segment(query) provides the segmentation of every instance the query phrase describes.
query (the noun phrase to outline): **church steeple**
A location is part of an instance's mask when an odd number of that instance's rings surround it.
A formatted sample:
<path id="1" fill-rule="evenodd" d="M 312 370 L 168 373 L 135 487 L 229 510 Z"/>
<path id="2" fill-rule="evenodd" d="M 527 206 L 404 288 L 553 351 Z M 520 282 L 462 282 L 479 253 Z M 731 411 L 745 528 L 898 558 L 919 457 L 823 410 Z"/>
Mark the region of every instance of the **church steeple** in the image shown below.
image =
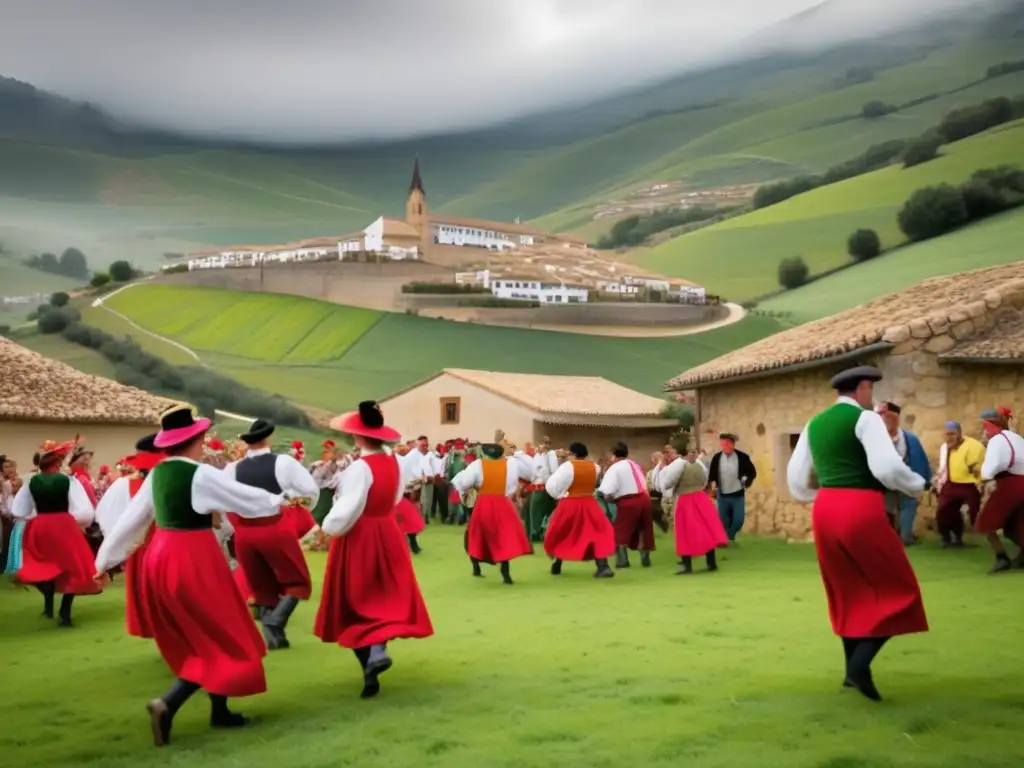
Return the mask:
<path id="1" fill-rule="evenodd" d="M 410 194 L 417 191 L 425 196 L 425 191 L 423 187 L 419 163 L 418 153 L 415 158 L 413 173 L 409 190 Z"/>

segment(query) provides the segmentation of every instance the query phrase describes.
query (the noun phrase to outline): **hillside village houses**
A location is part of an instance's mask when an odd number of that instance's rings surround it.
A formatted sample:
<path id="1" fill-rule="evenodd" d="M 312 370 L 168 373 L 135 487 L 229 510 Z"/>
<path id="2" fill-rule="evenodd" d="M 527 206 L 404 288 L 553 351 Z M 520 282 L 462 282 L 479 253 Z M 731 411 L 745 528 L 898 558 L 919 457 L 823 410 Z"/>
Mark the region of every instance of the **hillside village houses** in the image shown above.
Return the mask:
<path id="1" fill-rule="evenodd" d="M 985 409 L 1008 405 L 1018 413 L 1024 409 L 1024 262 L 928 279 L 910 288 L 838 314 L 780 333 L 691 369 L 666 384 L 665 390 L 677 392 L 695 391 L 695 417 L 697 438 L 706 448 L 715 444 L 718 432 L 735 433 L 758 467 L 758 479 L 748 492 L 747 527 L 761 534 L 804 540 L 811 536 L 810 507 L 789 496 L 785 472 L 800 431 L 811 417 L 836 398 L 828 383 L 833 373 L 857 363 L 879 366 L 885 378 L 876 385 L 876 399 L 892 401 L 901 406 L 903 427 L 917 433 L 935 466 L 947 420 L 959 421 L 966 434 L 979 435 L 979 414 Z M 935 516 L 934 501 L 927 495 L 918 512 L 918 525 L 928 525 Z"/>

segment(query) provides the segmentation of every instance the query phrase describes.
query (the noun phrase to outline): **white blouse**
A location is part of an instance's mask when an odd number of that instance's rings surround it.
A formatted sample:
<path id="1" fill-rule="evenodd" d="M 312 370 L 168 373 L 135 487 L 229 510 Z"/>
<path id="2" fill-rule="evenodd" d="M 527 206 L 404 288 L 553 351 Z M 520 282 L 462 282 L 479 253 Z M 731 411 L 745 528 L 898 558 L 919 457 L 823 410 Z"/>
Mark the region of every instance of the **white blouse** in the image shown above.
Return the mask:
<path id="1" fill-rule="evenodd" d="M 75 477 L 69 477 L 69 512 L 80 526 L 89 526 L 94 521 L 95 511 L 85 489 Z M 12 509 L 12 516 L 17 519 L 31 519 L 37 515 L 36 505 L 30 491 L 30 485 L 31 479 L 25 481 L 13 500 Z"/>
<path id="2" fill-rule="evenodd" d="M 363 513 L 369 491 L 373 483 L 373 475 L 369 465 L 361 458 L 354 462 L 342 473 L 334 503 L 321 525 L 321 529 L 330 536 L 341 536 L 350 531 Z M 397 485 L 393 504 L 397 505 L 404 493 L 405 485 L 401 478 Z M 419 462 L 410 462 L 409 472 L 419 472 Z M 399 462 L 403 478 L 407 476 L 404 462 Z M 369 455 L 370 451 L 363 454 Z"/>

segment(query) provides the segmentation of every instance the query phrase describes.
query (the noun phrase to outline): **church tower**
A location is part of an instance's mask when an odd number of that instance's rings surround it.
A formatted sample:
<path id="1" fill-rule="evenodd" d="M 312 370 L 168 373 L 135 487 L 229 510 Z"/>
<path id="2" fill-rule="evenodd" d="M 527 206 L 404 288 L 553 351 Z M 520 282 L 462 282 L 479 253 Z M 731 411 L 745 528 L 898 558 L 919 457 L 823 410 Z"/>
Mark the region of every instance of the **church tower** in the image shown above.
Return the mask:
<path id="1" fill-rule="evenodd" d="M 420 237 L 420 251 L 425 254 L 431 242 L 431 238 L 428 209 L 425 191 L 422 182 L 418 154 L 415 160 L 411 183 L 409 188 L 405 211 L 405 220 L 419 231 Z"/>

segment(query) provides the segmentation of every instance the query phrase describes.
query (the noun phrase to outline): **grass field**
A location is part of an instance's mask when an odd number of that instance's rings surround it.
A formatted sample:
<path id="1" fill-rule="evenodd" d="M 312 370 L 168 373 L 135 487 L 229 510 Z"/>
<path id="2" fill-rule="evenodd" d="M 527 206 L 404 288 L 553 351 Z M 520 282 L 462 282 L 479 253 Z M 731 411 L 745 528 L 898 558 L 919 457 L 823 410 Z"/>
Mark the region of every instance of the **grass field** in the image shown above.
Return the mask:
<path id="1" fill-rule="evenodd" d="M 38 293 L 50 293 L 60 291 L 67 291 L 81 286 L 83 282 L 62 276 L 51 274 L 27 267 L 17 258 L 2 253 L 0 257 L 0 296 L 9 296 L 32 295 Z"/>
<path id="2" fill-rule="evenodd" d="M 329 438 L 337 443 L 344 442 L 349 439 L 336 432 L 303 429 L 281 425 L 277 425 L 272 438 L 272 450 L 279 453 L 288 453 L 294 440 L 302 441 L 305 447 L 306 457 L 304 461 L 307 465 L 313 461 L 320 458 L 322 442 Z M 234 440 L 237 436 L 248 431 L 252 422 L 217 416 L 214 421 L 214 432 L 224 441 Z"/>
<path id="3" fill-rule="evenodd" d="M 596 582 L 586 564 L 567 565 L 562 578 L 552 578 L 542 555 L 514 562 L 515 587 L 504 587 L 493 568 L 481 579 L 471 579 L 459 530 L 432 525 L 420 538 L 425 552 L 414 561 L 436 634 L 425 641 L 395 641 L 389 648 L 395 661 L 376 700 L 358 700 L 361 681 L 352 652 L 318 642 L 311 633 L 325 557 L 309 555 L 315 586 L 313 600 L 300 606 L 290 626 L 291 650 L 267 656 L 268 693 L 232 703 L 258 722 L 240 732 L 214 732 L 207 727 L 208 703 L 202 695 L 187 703 L 176 720 L 172 746 L 154 750 L 143 705 L 172 682 L 153 644 L 124 634 L 123 586 L 117 581 L 104 595 L 75 601 L 76 629 L 61 630 L 39 616 L 38 594 L 9 588 L 0 590 L 0 654 L 6 659 L 0 745 L 6 764 L 20 768 L 130 768 L 201 764 L 207 768 L 278 765 L 299 768 L 384 765 L 459 768 L 472 765 L 493 768 L 612 768 L 635 764 L 653 768 L 762 766 L 766 768 L 933 768 L 961 765 L 1002 768 L 1020 765 L 1024 751 L 1017 736 L 1024 700 L 1015 673 L 1019 652 L 1007 638 L 1024 629 L 1019 613 L 1008 609 L 1019 597 L 1020 577 L 985 577 L 988 560 L 981 548 L 951 554 L 928 544 L 911 551 L 929 615 L 931 633 L 894 639 L 875 663 L 875 677 L 886 701 L 875 704 L 841 688 L 841 644 L 830 632 L 813 547 L 754 540 L 722 556 L 718 574 L 675 577 L 670 540 L 661 538 L 652 569 L 620 572 L 614 580 Z"/>
<path id="4" fill-rule="evenodd" d="M 898 291 L 930 277 L 1021 260 L 1020 238 L 1024 232 L 1024 210 L 1017 210 L 942 237 L 910 246 L 819 280 L 800 288 L 759 303 L 757 309 L 777 313 L 785 313 L 784 321 L 796 324 L 828 316 L 886 294 Z"/>
<path id="5" fill-rule="evenodd" d="M 642 263 L 645 267 L 674 276 L 686 277 L 735 302 L 777 289 L 777 267 L 780 259 L 801 254 L 814 274 L 847 261 L 846 240 L 856 228 L 875 228 L 888 248 L 904 241 L 896 223 L 896 213 L 912 192 L 922 187 L 963 181 L 978 169 L 1005 164 L 1024 164 L 1024 121 L 1018 121 L 943 148 L 941 157 L 910 169 L 894 166 L 809 192 L 784 202 L 671 240 L 645 253 Z"/>

